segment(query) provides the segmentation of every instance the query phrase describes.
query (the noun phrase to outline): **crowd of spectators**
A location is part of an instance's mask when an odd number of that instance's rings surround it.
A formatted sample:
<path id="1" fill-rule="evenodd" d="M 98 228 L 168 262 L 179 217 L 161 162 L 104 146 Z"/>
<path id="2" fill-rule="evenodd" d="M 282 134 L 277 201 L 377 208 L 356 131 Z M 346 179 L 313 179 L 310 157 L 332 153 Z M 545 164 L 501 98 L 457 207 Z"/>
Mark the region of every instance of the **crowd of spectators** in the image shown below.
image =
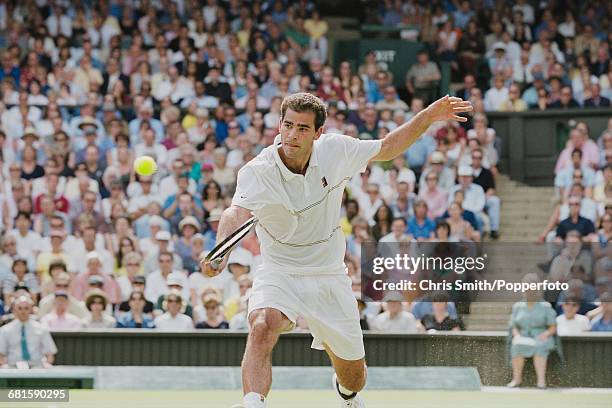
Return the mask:
<path id="1" fill-rule="evenodd" d="M 363 17 L 365 23 L 396 27 L 402 39 L 422 41 L 438 62 L 450 64 L 455 82 L 465 82 L 458 95 L 465 99 L 471 99 L 487 111 L 513 111 L 559 109 L 582 107 L 609 107 L 612 96 L 612 71 L 610 67 L 610 17 L 612 13 L 610 2 L 602 1 L 577 2 L 569 0 L 559 0 L 551 2 L 538 2 L 525 0 L 509 1 L 478 1 L 460 0 L 427 2 L 392 0 L 382 2 L 368 2 Z M 440 73 L 431 64 L 406 75 L 404 88 L 411 92 L 416 88 L 427 93 L 432 83 L 440 79 Z"/>
<path id="2" fill-rule="evenodd" d="M 420 27 L 419 40 L 436 48 L 419 54 L 415 65 L 407 71 L 405 87 L 395 88 L 393 77 L 370 53 L 360 64 L 346 60 L 334 68 L 328 60 L 328 24 L 311 1 L 103 1 L 93 4 L 62 1 L 28 1 L 0 3 L 0 234 L 0 276 L 5 323 L 11 321 L 13 299 L 32 298 L 32 315 L 49 329 L 119 327 L 179 330 L 194 328 L 245 328 L 246 300 L 260 256 L 257 238 L 252 232 L 232 254 L 227 268 L 216 278 L 206 278 L 199 269 L 199 256 L 214 246 L 221 212 L 231 203 L 238 168 L 275 140 L 282 98 L 292 92 L 313 92 L 329 104 L 325 130 L 363 139 L 381 138 L 424 108 L 436 95 L 440 72 L 436 61 L 449 61 L 464 78 L 465 87 L 456 94 L 472 101 L 476 109 L 467 124 L 436 123 L 402 156 L 382 165 L 372 165 L 350 181 L 343 204 L 341 225 L 347 241 L 346 264 L 358 292 L 361 241 L 478 241 L 499 236 L 500 201 L 494 189 L 500 145 L 485 113 L 498 105 L 520 105 L 505 88 L 537 97 L 543 88 L 552 104 L 566 89 L 555 78 L 574 84 L 570 90 L 580 102 L 593 97 L 592 76 L 597 78 L 601 92 L 598 105 L 609 92 L 608 47 L 602 11 L 607 16 L 606 2 L 595 2 L 584 10 L 569 7 L 566 28 L 558 34 L 551 9 L 536 9 L 522 0 L 513 7 L 487 1 L 472 10 L 470 2 L 385 2 L 378 14 L 382 19 Z M 435 307 L 410 305 L 400 317 L 415 327 L 440 330 L 463 328 L 453 304 L 438 299 Z M 393 331 L 398 313 L 392 299 L 366 320 L 374 328 Z M 135 157 L 146 154 L 155 158 L 160 169 L 154 176 L 136 176 L 131 165 Z M 591 176 L 591 193 L 609 197 L 610 169 Z M 489 57 L 493 83 L 477 84 L 476 60 Z M 584 160 L 609 161 L 605 136 L 597 153 L 583 151 Z M 516 51 L 524 64 L 515 69 L 507 54 Z M 577 133 L 568 148 L 580 147 Z M 610 229 L 603 225 L 606 242 Z"/>
<path id="3" fill-rule="evenodd" d="M 600 305 L 603 298 L 609 298 L 612 291 L 612 252 L 607 243 L 612 236 L 612 118 L 609 118 L 607 127 L 601 134 L 592 135 L 587 123 L 572 121 L 568 139 L 556 162 L 554 184 L 554 209 L 546 226 L 538 238 L 539 242 L 546 243 L 549 257 L 549 261 L 540 265 L 549 280 L 568 283 L 569 289 L 561 293 L 554 291 L 545 293 L 545 299 L 553 305 L 557 312 L 560 332 L 567 334 L 591 329 L 608 331 L 612 328 L 609 318 L 604 316 L 605 307 Z"/>

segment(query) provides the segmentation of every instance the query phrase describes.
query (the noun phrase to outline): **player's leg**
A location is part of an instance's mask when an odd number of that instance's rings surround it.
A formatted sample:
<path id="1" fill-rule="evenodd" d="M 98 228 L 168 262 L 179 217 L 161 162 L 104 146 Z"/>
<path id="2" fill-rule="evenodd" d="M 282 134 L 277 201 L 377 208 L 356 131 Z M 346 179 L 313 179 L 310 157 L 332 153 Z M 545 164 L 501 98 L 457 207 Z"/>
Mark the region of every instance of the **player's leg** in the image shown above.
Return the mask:
<path id="1" fill-rule="evenodd" d="M 255 309 L 249 314 L 249 333 L 242 363 L 242 375 L 243 389 L 245 397 L 244 402 L 246 408 L 257 407 L 264 407 L 262 397 L 266 397 L 270 389 L 272 378 L 271 357 L 273 349 L 278 340 L 280 334 L 292 326 L 292 322 L 279 310 L 271 308 Z"/>
<path id="2" fill-rule="evenodd" d="M 365 349 L 363 343 L 363 336 L 359 321 L 359 313 L 356 300 L 351 288 L 351 280 L 346 276 L 339 275 L 316 279 L 320 290 L 317 297 L 317 304 L 310 303 L 305 317 L 308 322 L 313 338 L 313 348 L 324 349 L 329 356 L 335 372 L 333 380 L 333 386 L 341 401 L 341 407 L 361 408 L 366 406 L 363 401 L 357 393 L 364 388 L 366 381 Z"/>
<path id="3" fill-rule="evenodd" d="M 363 389 L 366 383 L 367 370 L 364 358 L 356 360 L 346 360 L 336 356 L 327 344 L 324 344 L 325 350 L 330 358 L 333 367 L 336 374 L 337 390 L 341 395 L 347 399 L 353 398 L 357 393 Z"/>

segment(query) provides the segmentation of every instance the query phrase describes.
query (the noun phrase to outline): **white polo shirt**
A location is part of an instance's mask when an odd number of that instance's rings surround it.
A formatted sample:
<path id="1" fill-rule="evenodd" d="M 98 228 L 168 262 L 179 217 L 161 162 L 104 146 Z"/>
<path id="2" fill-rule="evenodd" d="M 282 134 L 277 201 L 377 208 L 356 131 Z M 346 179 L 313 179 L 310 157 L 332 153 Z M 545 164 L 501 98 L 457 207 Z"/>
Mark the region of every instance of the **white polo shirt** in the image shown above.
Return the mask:
<path id="1" fill-rule="evenodd" d="M 281 160 L 278 150 L 281 144 L 279 134 L 272 145 L 264 149 L 258 156 L 242 167 L 238 173 L 237 185 L 232 204 L 251 210 L 258 220 L 256 231 L 261 243 L 262 270 L 273 270 L 278 269 L 290 274 L 333 274 L 344 273 L 345 239 L 339 225 L 342 196 L 345 185 L 356 172 L 365 170 L 368 161 L 380 151 L 382 140 L 364 141 L 338 134 L 323 134 L 314 143 L 306 175 L 296 174 L 290 171 Z"/>

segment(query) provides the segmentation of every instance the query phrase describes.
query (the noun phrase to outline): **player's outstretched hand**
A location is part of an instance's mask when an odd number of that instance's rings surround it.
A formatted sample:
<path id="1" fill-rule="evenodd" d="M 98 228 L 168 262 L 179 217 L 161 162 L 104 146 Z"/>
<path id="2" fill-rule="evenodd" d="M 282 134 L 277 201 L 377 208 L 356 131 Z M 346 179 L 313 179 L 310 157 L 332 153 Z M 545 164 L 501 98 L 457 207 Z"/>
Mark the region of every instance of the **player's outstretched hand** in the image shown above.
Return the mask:
<path id="1" fill-rule="evenodd" d="M 461 113 L 470 112 L 474 109 L 469 101 L 465 101 L 458 97 L 446 95 L 429 105 L 427 109 L 431 116 L 432 121 L 439 121 L 454 120 L 460 122 L 466 122 L 468 118 L 458 115 Z"/>

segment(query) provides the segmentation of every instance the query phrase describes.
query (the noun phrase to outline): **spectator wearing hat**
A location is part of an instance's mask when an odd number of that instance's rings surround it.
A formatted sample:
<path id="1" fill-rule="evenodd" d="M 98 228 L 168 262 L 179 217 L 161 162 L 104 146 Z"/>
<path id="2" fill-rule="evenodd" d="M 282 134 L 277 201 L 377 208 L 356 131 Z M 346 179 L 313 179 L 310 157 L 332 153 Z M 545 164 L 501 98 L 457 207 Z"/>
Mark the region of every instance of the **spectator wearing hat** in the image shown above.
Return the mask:
<path id="1" fill-rule="evenodd" d="M 433 173 L 437 175 L 438 182 L 437 184 L 439 188 L 446 192 L 448 192 L 455 184 L 455 174 L 446 164 L 446 156 L 440 151 L 436 150 L 431 153 L 428 165 L 424 168 L 419 181 L 419 191 L 427 189 L 427 182 L 426 178 L 428 174 Z"/>
<path id="2" fill-rule="evenodd" d="M 189 288 L 184 285 L 188 285 L 188 281 L 184 277 L 184 276 L 177 273 L 173 273 L 168 276 L 166 283 L 168 288 L 168 291 L 159 297 L 156 301 L 153 312 L 155 316 L 167 311 L 164 301 L 167 294 L 171 292 L 177 292 L 183 295 Z M 185 314 L 191 318 L 193 315 L 193 309 L 191 305 L 188 301 L 189 297 L 183 297 L 182 305 L 180 311 L 180 312 Z"/>
<path id="3" fill-rule="evenodd" d="M 163 230 L 157 232 L 155 236 L 155 247 L 150 251 L 148 256 L 144 259 L 144 271 L 146 276 L 150 275 L 155 270 L 159 269 L 159 263 L 158 258 L 160 253 L 165 252 L 171 253 L 173 258 L 173 269 L 178 270 L 183 270 L 182 260 L 180 256 L 174 252 L 174 246 L 170 232 Z"/>
<path id="4" fill-rule="evenodd" d="M 213 277 L 208 277 L 205 273 L 205 271 L 200 268 L 198 272 L 191 273 L 188 278 L 188 282 L 191 294 L 190 295 L 191 302 L 195 307 L 196 310 L 201 303 L 202 295 L 207 288 L 213 288 L 219 292 L 221 296 L 221 291 L 225 286 L 227 282 L 233 278 L 227 268 L 217 275 Z M 204 250 L 198 257 L 199 260 L 203 259 L 208 253 L 209 251 Z"/>
<path id="5" fill-rule="evenodd" d="M 135 290 L 131 293 L 128 301 L 129 311 L 119 314 L 117 318 L 117 328 L 141 328 L 150 329 L 155 327 L 154 321 L 149 314 L 145 312 L 146 300 L 143 292 Z"/>
<path id="6" fill-rule="evenodd" d="M 24 368 L 23 361 L 30 367 L 42 367 L 47 368 L 52 365 L 57 348 L 52 338 L 46 325 L 38 322 L 31 317 L 32 311 L 34 304 L 31 298 L 27 296 L 20 296 L 13 301 L 11 309 L 15 317 L 13 321 L 0 328 L 0 368 L 6 368 L 18 366 Z"/>
<path id="7" fill-rule="evenodd" d="M 82 328 L 83 324 L 82 320 L 68 311 L 69 305 L 68 292 L 64 291 L 55 291 L 54 306 L 52 310 L 41 318 L 41 323 L 51 330 L 77 330 Z"/>
<path id="8" fill-rule="evenodd" d="M 207 223 L 209 227 L 203 234 L 206 239 L 205 250 L 209 251 L 213 249 L 216 244 L 216 237 L 220 219 L 223 212 L 222 208 L 214 208 L 210 213 L 207 219 Z"/>
<path id="9" fill-rule="evenodd" d="M 370 322 L 372 330 L 377 330 L 385 332 L 392 332 L 413 333 L 417 333 L 417 322 L 413 315 L 410 312 L 403 310 L 403 299 L 401 294 L 394 292 L 386 294 L 384 301 L 384 312 L 375 316 Z"/>
<path id="10" fill-rule="evenodd" d="M 90 314 L 83 322 L 84 328 L 101 328 L 99 329 L 114 328 L 116 325 L 116 320 L 109 314 L 104 312 L 108 306 L 108 300 L 105 293 L 101 290 L 95 289 L 87 292 L 85 302 L 86 306 L 90 313 Z"/>
<path id="11" fill-rule="evenodd" d="M 147 284 L 145 292 L 146 297 L 148 301 L 156 302 L 158 298 L 168 292 L 168 278 L 172 275 L 173 279 L 180 279 L 183 289 L 183 297 L 187 298 L 189 294 L 189 290 L 186 275 L 180 270 L 173 270 L 173 255 L 169 252 L 160 252 L 158 256 L 159 269 L 156 270 L 147 276 Z"/>
<path id="12" fill-rule="evenodd" d="M 196 326 L 197 329 L 229 329 L 229 324 L 224 318 L 223 314 L 221 310 L 221 299 L 216 295 L 212 294 L 207 296 L 203 299 L 203 307 L 205 310 L 205 315 L 202 321 L 199 322 Z"/>
<path id="13" fill-rule="evenodd" d="M 175 243 L 175 251 L 181 258 L 183 262 L 185 266 L 186 261 L 191 258 L 192 252 L 192 239 L 195 234 L 199 233 L 201 229 L 201 225 L 194 216 L 188 215 L 182 219 L 178 225 L 179 236 Z"/>
<path id="14" fill-rule="evenodd" d="M 83 300 L 92 280 L 98 280 L 102 284 L 102 288 L 108 297 L 110 304 L 117 304 L 120 302 L 121 296 L 119 287 L 113 275 L 107 275 L 102 272 L 102 261 L 100 256 L 97 252 L 93 251 L 86 254 L 86 261 L 87 269 L 76 276 L 72 293 L 78 300 Z"/>
<path id="15" fill-rule="evenodd" d="M 240 296 L 240 287 L 239 278 L 250 273 L 253 261 L 253 257 L 251 253 L 242 247 L 235 247 L 232 251 L 229 256 L 227 264 L 227 269 L 232 278 L 226 281 L 223 290 L 223 294 L 224 300 L 226 300 Z"/>
<path id="16" fill-rule="evenodd" d="M 78 123 L 77 125 L 76 136 L 73 141 L 74 146 L 76 150 L 75 158 L 77 162 L 85 162 L 86 147 L 90 145 L 95 145 L 99 147 L 101 156 L 105 159 L 106 157 L 106 151 L 112 147 L 109 143 L 101 143 L 105 140 L 104 135 L 104 128 L 101 122 L 93 117 L 89 116 L 84 116 L 81 121 L 79 117 L 74 120 Z"/>
<path id="17" fill-rule="evenodd" d="M 21 138 L 23 145 L 20 152 L 18 152 L 17 157 L 21 165 L 21 178 L 27 181 L 33 180 L 44 176 L 44 168 L 38 163 L 44 163 L 46 156 L 43 149 L 40 149 L 38 145 L 40 138 L 34 127 L 26 127 Z"/>
<path id="18" fill-rule="evenodd" d="M 482 187 L 474 183 L 473 182 L 473 170 L 471 166 L 463 165 L 458 168 L 458 175 L 459 183 L 452 188 L 449 193 L 449 204 L 455 200 L 455 193 L 462 190 L 463 200 L 461 203 L 461 207 L 472 212 L 477 218 L 479 226 L 483 224 L 483 216 L 486 203 L 486 196 Z M 496 216 L 499 221 L 499 213 L 491 215 L 491 217 Z"/>
<path id="19" fill-rule="evenodd" d="M 493 44 L 492 52 L 488 59 L 488 63 L 491 74 L 495 77 L 500 76 L 503 82 L 509 79 L 513 76 L 512 75 L 513 62 L 508 55 L 507 50 L 506 43 L 500 41 Z"/>
<path id="20" fill-rule="evenodd" d="M 169 293 L 164 296 L 163 301 L 164 305 L 162 307 L 166 312 L 160 315 L 155 318 L 155 325 L 157 329 L 168 331 L 180 331 L 194 329 L 192 318 L 180 311 L 185 307 L 180 291 L 171 290 Z"/>
<path id="21" fill-rule="evenodd" d="M 27 262 L 25 259 L 18 258 L 14 260 L 11 268 L 12 272 L 9 276 L 3 279 L 1 287 L 3 296 L 4 304 L 8 305 L 12 303 L 14 291 L 16 286 L 26 287 L 31 295 L 36 300 L 38 300 L 40 293 L 40 287 L 37 279 L 34 273 L 29 273 Z"/>

